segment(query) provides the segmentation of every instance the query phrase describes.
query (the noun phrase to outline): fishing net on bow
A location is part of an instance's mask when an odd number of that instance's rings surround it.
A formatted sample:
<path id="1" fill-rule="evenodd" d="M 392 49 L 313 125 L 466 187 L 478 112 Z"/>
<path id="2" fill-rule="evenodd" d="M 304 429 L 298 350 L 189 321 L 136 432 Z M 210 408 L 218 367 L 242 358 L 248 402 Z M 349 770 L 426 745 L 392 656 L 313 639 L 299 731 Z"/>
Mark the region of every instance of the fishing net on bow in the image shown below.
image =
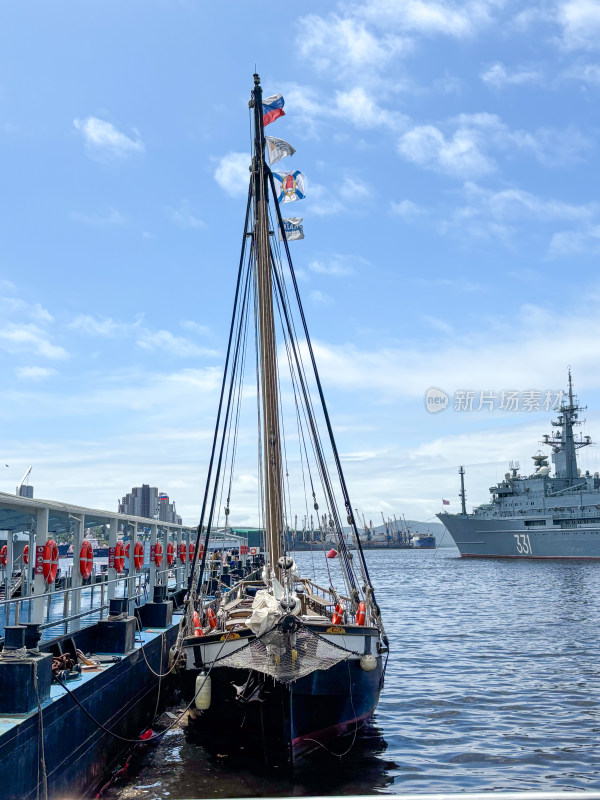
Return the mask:
<path id="1" fill-rule="evenodd" d="M 292 633 L 287 633 L 276 627 L 233 653 L 218 660 L 214 666 L 226 666 L 238 669 L 251 669 L 269 675 L 284 684 L 289 684 L 317 670 L 326 670 L 351 656 L 359 654 L 333 644 L 312 631 L 303 627 Z"/>

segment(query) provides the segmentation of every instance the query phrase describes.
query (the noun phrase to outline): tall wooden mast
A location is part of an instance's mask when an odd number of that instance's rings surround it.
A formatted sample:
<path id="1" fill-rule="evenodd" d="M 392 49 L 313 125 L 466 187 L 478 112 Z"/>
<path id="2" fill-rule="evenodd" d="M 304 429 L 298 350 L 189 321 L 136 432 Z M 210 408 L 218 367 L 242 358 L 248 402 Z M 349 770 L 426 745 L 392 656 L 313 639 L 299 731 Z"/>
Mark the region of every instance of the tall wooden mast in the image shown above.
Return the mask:
<path id="1" fill-rule="evenodd" d="M 254 110 L 254 126 L 255 134 L 252 173 L 254 204 L 254 231 L 253 244 L 255 256 L 261 383 L 263 418 L 263 447 L 265 491 L 264 496 L 264 518 L 267 539 L 269 543 L 271 566 L 278 577 L 277 562 L 280 556 L 283 525 L 283 505 L 281 444 L 280 440 L 277 372 L 277 357 L 273 307 L 268 208 L 268 176 L 265 164 L 265 144 L 263 120 L 262 93 L 259 76 L 255 73 L 251 104 Z"/>

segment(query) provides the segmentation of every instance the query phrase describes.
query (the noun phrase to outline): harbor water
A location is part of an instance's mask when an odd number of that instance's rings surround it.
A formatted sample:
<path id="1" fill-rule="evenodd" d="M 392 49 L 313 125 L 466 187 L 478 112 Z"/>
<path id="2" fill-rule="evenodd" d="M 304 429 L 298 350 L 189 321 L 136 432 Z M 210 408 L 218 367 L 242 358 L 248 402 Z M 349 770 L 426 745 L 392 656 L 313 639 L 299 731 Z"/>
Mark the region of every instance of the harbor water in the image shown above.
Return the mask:
<path id="1" fill-rule="evenodd" d="M 199 798 L 503 790 L 600 789 L 600 564 L 594 562 L 460 559 L 455 548 L 435 551 L 383 550 L 367 552 L 367 560 L 391 644 L 385 687 L 372 728 L 358 734 L 350 752 L 342 758 L 322 752 L 291 776 L 265 770 L 262 765 L 225 752 L 208 755 L 185 722 L 166 733 L 160 744 L 140 747 L 129 757 L 129 767 L 104 790 L 102 797 L 112 800 Z M 322 585 L 329 585 L 323 559 L 306 552 L 294 554 L 305 575 L 314 575 Z M 175 704 L 156 722 L 157 729 L 171 724 L 180 705 Z M 351 739 L 332 749 L 339 754 L 353 744 Z M 329 568 L 340 569 L 336 560 Z"/>

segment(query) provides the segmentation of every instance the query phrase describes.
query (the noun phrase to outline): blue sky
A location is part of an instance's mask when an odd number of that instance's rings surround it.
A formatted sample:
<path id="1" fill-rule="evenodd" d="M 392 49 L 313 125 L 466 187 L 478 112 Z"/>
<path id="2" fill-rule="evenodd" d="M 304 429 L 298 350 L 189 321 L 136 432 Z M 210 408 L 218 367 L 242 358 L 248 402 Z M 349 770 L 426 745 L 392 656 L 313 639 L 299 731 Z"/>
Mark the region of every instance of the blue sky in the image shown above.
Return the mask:
<path id="1" fill-rule="evenodd" d="M 510 458 L 529 464 L 541 435 L 549 431 L 550 412 L 454 411 L 455 391 L 563 389 L 569 363 L 582 401 L 587 402 L 585 433 L 600 435 L 600 346 L 598 340 L 600 225 L 598 134 L 600 3 L 589 0 L 430 2 L 424 0 L 286 4 L 173 1 L 90 2 L 11 4 L 0 27 L 0 144 L 3 176 L 0 233 L 1 490 L 11 492 L 30 463 L 37 496 L 109 508 L 133 486 L 146 481 L 170 493 L 187 523 L 197 520 L 236 271 L 247 186 L 248 100 L 255 63 L 267 94 L 284 94 L 286 115 L 266 131 L 289 141 L 298 152 L 280 166 L 304 171 L 308 198 L 285 209 L 304 218 L 305 240 L 291 245 L 354 504 L 375 519 L 381 510 L 426 520 L 440 509 L 442 496 L 456 502 L 458 464 L 466 465 L 469 502 L 483 502 Z M 231 519 L 252 522 L 253 466 L 247 457 Z M 428 414 L 423 395 L 434 386 L 451 396 L 448 409 Z M 581 459 L 583 468 L 599 469 L 597 451 L 588 447 Z"/>

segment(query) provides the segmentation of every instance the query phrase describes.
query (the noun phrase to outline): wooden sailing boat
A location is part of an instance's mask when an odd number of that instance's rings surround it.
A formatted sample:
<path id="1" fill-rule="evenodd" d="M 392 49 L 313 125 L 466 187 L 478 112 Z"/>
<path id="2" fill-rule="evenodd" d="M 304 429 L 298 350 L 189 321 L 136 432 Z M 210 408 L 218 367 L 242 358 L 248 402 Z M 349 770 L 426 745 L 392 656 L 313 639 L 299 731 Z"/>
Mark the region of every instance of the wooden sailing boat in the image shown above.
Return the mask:
<path id="1" fill-rule="evenodd" d="M 294 763 L 301 755 L 320 747 L 335 749 L 334 739 L 354 732 L 374 713 L 383 684 L 388 644 L 361 545 L 302 308 L 272 175 L 265 161 L 262 90 L 256 74 L 250 104 L 254 121 L 254 148 L 242 248 L 226 361 L 186 610 L 178 642 L 183 683 L 188 697 L 194 697 L 200 724 L 213 737 L 242 738 L 247 748 L 259 741 L 268 761 Z M 225 482 L 224 471 L 239 407 L 247 326 L 252 311 L 256 327 L 258 419 L 262 432 L 259 449 L 265 565 L 252 574 L 242 568 L 231 586 L 216 586 L 207 569 L 211 533 L 215 528 L 217 497 Z M 312 491 L 312 503 L 319 520 L 319 494 L 323 499 L 328 529 L 335 534 L 344 589 L 324 588 L 300 574 L 294 561 L 285 550 L 286 521 L 294 519 L 284 488 L 284 458 L 282 452 L 275 310 L 279 316 L 298 408 L 299 431 Z M 280 232 L 289 273 L 286 279 L 269 218 L 270 209 L 272 226 Z M 320 405 L 318 414 L 313 404 L 303 352 L 309 362 Z M 317 425 L 318 416 L 325 420 L 327 450 Z M 310 452 L 320 486 L 315 488 L 309 461 Z M 295 314 L 303 334 L 302 347 L 296 335 Z M 230 512 L 230 480 L 225 511 L 227 522 Z M 338 511 L 338 493 L 345 508 L 345 520 Z M 349 537 L 357 548 L 355 560 L 349 550 Z M 336 466 L 329 471 L 328 456 Z M 297 303 L 292 311 L 290 293 Z"/>

